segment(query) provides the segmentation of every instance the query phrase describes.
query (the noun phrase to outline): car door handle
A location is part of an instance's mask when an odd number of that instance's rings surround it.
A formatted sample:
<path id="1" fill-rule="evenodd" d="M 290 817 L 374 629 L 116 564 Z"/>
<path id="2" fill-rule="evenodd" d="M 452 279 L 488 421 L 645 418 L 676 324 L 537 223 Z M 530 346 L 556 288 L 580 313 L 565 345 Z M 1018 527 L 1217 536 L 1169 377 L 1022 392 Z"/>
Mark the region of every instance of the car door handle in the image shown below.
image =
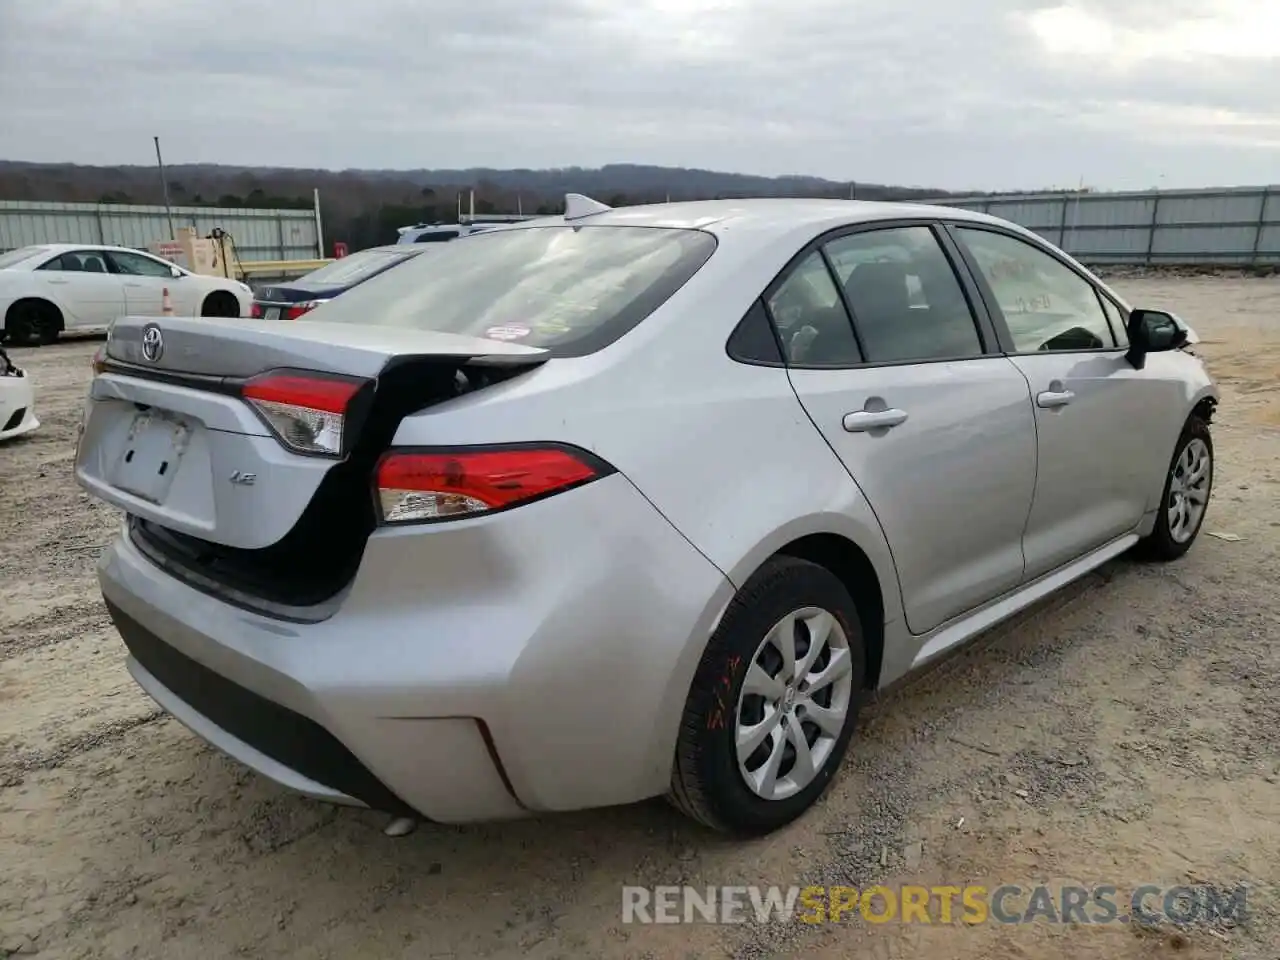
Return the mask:
<path id="1" fill-rule="evenodd" d="M 1066 390 L 1061 391 L 1045 391 L 1038 394 L 1036 398 L 1036 402 L 1039 407 L 1049 409 L 1061 407 L 1069 404 L 1075 397 L 1074 391 Z"/>
<path id="2" fill-rule="evenodd" d="M 67 285 L 70 281 L 65 278 L 50 278 L 47 282 L 52 285 Z"/>
<path id="3" fill-rule="evenodd" d="M 139 282 L 132 282 L 126 281 L 124 284 L 125 287 L 130 287 L 137 288 L 144 286 Z"/>
<path id="4" fill-rule="evenodd" d="M 908 414 L 904 411 L 897 409 L 891 408 L 880 411 L 871 411 L 863 410 L 846 414 L 843 419 L 843 427 L 848 432 L 866 432 L 877 429 L 886 429 L 898 426 L 908 420 Z"/>

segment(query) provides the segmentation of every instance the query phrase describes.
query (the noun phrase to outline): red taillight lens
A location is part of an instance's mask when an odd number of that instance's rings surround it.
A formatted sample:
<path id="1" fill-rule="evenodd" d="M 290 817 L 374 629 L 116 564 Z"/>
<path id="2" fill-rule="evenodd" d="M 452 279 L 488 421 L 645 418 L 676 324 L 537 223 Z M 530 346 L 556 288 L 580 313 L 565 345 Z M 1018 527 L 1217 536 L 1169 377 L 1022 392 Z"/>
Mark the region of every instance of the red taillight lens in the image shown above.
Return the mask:
<path id="1" fill-rule="evenodd" d="M 297 452 L 337 456 L 343 453 L 346 421 L 352 401 L 366 381 L 330 375 L 282 372 L 269 372 L 252 379 L 242 387 L 241 394 L 254 408 L 284 445 Z"/>
<path id="2" fill-rule="evenodd" d="M 525 445 L 505 448 L 439 451 L 393 451 L 385 455 L 376 469 L 376 490 L 381 522 L 391 524 L 445 520 L 497 511 L 576 487 L 612 472 L 612 468 L 585 452 L 558 445 Z"/>
<path id="3" fill-rule="evenodd" d="M 259 303 L 255 302 L 251 306 L 250 316 L 253 318 L 262 318 L 264 315 L 264 309 Z"/>
<path id="4" fill-rule="evenodd" d="M 95 374 L 100 374 L 105 371 L 106 353 L 105 343 L 97 349 L 92 359 L 92 368 Z"/>
<path id="5" fill-rule="evenodd" d="M 285 313 L 285 319 L 290 320 L 296 320 L 328 300 L 313 300 L 294 304 L 288 307 Z"/>

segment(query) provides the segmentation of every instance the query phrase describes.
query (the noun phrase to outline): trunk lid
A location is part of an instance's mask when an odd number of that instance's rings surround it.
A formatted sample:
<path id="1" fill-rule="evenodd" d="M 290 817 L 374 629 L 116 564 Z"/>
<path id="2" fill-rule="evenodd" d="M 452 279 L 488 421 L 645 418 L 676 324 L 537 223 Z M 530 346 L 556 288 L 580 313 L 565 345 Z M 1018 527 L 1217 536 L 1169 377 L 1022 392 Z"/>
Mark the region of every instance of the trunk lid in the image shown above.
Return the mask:
<path id="1" fill-rule="evenodd" d="M 326 299 L 334 297 L 348 289 L 350 285 L 310 284 L 300 281 L 294 281 L 287 285 L 280 285 L 264 288 L 256 294 L 255 301 L 262 304 L 286 305 L 316 299 Z"/>
<path id="2" fill-rule="evenodd" d="M 106 358 L 139 368 L 141 376 L 150 371 L 226 379 L 245 378 L 273 368 L 295 368 L 375 378 L 393 358 L 401 362 L 415 358 L 446 358 L 468 360 L 475 358 L 534 358 L 546 354 L 542 349 L 507 342 L 435 332 L 309 320 L 305 323 L 288 323 L 237 318 L 233 319 L 169 317 L 161 318 L 124 317 L 114 323 L 106 345 Z M 159 333 L 161 349 L 155 361 L 143 353 L 143 335 L 152 328 Z"/>
<path id="3" fill-rule="evenodd" d="M 345 575 L 346 563 L 357 561 L 373 525 L 370 475 L 404 415 L 536 367 L 546 360 L 545 350 L 487 339 L 373 326 L 168 317 L 155 319 L 128 317 L 114 323 L 91 388 L 76 457 L 76 479 L 87 491 L 131 514 L 135 531 L 154 533 L 152 546 L 169 546 L 187 562 L 207 563 L 228 579 L 252 571 L 250 587 L 275 570 L 291 576 L 292 602 Z M 246 382 L 274 369 L 305 377 L 317 374 L 365 381 L 343 420 L 343 453 L 333 456 L 300 453 L 286 444 L 241 392 Z"/>

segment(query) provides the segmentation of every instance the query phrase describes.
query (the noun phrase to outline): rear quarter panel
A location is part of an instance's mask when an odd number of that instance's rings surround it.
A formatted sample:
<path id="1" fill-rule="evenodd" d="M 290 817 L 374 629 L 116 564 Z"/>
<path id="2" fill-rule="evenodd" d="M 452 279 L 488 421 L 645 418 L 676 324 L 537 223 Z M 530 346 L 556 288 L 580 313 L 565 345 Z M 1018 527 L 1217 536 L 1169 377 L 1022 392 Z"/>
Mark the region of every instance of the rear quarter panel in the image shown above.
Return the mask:
<path id="1" fill-rule="evenodd" d="M 576 444 L 604 458 L 627 476 L 681 534 L 740 587 L 771 554 L 795 539 L 814 533 L 839 533 L 859 545 L 877 569 L 888 618 L 901 615 L 896 576 L 880 527 L 862 494 L 804 412 L 783 369 L 740 364 L 727 357 L 725 342 L 744 313 L 807 236 L 782 243 L 740 244 L 738 254 L 718 262 L 719 250 L 685 287 L 644 322 L 604 350 L 583 358 L 554 360 L 530 374 L 406 419 L 394 439 L 397 445 L 461 444 L 552 440 Z"/>
<path id="2" fill-rule="evenodd" d="M 649 522 L 669 524 L 738 589 L 776 551 L 800 537 L 817 533 L 837 533 L 858 544 L 876 569 L 887 622 L 902 618 L 897 579 L 885 540 L 868 503 L 802 409 L 784 369 L 738 364 L 727 357 L 724 343 L 767 280 L 700 273 L 658 312 L 607 349 L 583 358 L 553 360 L 529 373 L 404 419 L 393 441 L 396 446 L 555 441 L 577 445 L 609 461 L 657 509 Z M 690 634 L 686 625 L 672 623 L 667 629 L 678 633 L 650 651 L 663 659 L 669 678 L 664 699 L 651 705 L 652 728 L 641 732 L 648 753 L 668 766 L 674 754 L 682 708 L 703 650 L 727 607 L 725 595 L 707 595 L 705 612 Z M 630 537 L 613 532 L 611 550 L 628 551 L 651 535 L 637 532 Z"/>

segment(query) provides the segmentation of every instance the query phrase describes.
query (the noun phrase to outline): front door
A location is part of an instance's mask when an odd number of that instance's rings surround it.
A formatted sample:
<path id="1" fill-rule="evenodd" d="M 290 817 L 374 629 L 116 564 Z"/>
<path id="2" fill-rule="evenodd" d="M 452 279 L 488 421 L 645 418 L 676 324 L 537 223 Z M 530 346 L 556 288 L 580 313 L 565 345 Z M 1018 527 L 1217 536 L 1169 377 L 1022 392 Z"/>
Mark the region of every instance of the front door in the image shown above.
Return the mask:
<path id="1" fill-rule="evenodd" d="M 164 262 L 137 252 L 112 251 L 107 254 L 123 280 L 128 314 L 138 316 L 160 316 L 163 311 L 164 290 L 168 289 L 174 313 L 180 315 L 190 315 L 194 312 L 183 300 L 184 292 L 181 288 L 181 280 L 174 277 L 171 266 Z"/>
<path id="2" fill-rule="evenodd" d="M 1141 522 L 1152 493 L 1150 463 L 1166 461 L 1171 452 L 1163 427 L 1163 410 L 1180 409 L 1177 383 L 1134 368 L 1124 359 L 1126 345 L 1118 308 L 1087 278 L 1050 253 L 1008 233 L 955 225 L 953 232 L 974 263 L 995 321 L 1006 329 L 1011 359 L 1026 377 L 1033 398 L 1038 440 L 1038 480 L 1024 540 L 1027 580 L 1045 574 L 1132 530 Z"/>
<path id="3" fill-rule="evenodd" d="M 766 298 L 788 354 L 791 381 L 804 408 L 866 496 L 884 531 L 897 569 L 907 625 L 920 635 L 1015 587 L 1023 577 L 1022 534 L 1033 493 L 1036 470 L 1035 427 L 1026 381 L 1017 368 L 985 342 L 952 266 L 929 225 L 914 225 L 858 232 L 834 239 L 799 264 Z"/>

